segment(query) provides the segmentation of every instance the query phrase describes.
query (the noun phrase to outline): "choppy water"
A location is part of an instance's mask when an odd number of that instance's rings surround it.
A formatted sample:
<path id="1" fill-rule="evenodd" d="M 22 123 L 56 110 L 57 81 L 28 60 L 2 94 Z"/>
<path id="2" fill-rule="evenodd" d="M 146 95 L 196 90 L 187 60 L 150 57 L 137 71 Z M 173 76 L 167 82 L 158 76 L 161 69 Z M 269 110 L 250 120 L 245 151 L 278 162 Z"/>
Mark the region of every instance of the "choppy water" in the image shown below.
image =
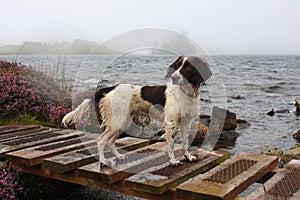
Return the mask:
<path id="1" fill-rule="evenodd" d="M 300 56 L 215 56 L 207 60 L 213 65 L 214 72 L 219 71 L 219 74 L 214 73 L 217 79 L 213 79 L 202 89 L 201 96 L 202 98 L 211 100 L 211 102 L 201 102 L 200 113 L 210 113 L 213 105 L 218 105 L 224 107 L 236 113 L 238 118 L 244 119 L 252 123 L 249 128 L 237 130 L 242 134 L 237 139 L 233 148 L 229 149 L 233 154 L 241 152 L 250 152 L 259 153 L 262 146 L 266 144 L 280 147 L 284 150 L 288 150 L 295 142 L 291 134 L 300 128 L 300 118 L 291 113 L 287 114 L 277 114 L 272 117 L 264 115 L 267 111 L 273 108 L 276 110 L 282 109 L 295 110 L 294 104 L 294 100 L 300 97 Z M 59 79 L 64 75 L 64 79 L 71 80 L 75 88 L 81 91 L 85 90 L 98 84 L 106 86 L 121 83 L 150 84 L 151 85 L 168 83 L 170 81 L 165 79 L 166 69 L 176 58 L 176 56 L 160 56 L 126 55 L 121 57 L 109 56 L 75 56 L 0 56 L 0 59 L 5 59 L 11 61 L 23 62 L 21 64 L 31 65 L 55 76 Z M 231 98 L 239 95 L 244 98 L 240 99 Z M 209 87 L 214 85 L 218 87 Z"/>

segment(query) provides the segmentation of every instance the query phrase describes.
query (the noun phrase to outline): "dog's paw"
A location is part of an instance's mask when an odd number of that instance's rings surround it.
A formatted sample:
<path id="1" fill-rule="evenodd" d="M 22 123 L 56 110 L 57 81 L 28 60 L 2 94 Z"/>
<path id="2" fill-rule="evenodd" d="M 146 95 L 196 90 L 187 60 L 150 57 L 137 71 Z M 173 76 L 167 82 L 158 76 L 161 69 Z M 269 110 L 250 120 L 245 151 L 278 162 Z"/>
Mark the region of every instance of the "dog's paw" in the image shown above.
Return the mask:
<path id="1" fill-rule="evenodd" d="M 178 160 L 174 159 L 170 159 L 170 162 L 171 166 L 178 166 L 184 164 Z"/>
<path id="2" fill-rule="evenodd" d="M 186 159 L 190 162 L 192 162 L 197 161 L 197 157 L 192 155 L 189 153 L 185 155 Z"/>
<path id="3" fill-rule="evenodd" d="M 103 160 L 99 161 L 100 163 L 100 167 L 110 166 L 112 164 L 107 160 Z"/>
<path id="4" fill-rule="evenodd" d="M 122 160 L 126 159 L 127 156 L 123 154 L 120 154 L 116 155 L 116 157 L 118 160 Z"/>

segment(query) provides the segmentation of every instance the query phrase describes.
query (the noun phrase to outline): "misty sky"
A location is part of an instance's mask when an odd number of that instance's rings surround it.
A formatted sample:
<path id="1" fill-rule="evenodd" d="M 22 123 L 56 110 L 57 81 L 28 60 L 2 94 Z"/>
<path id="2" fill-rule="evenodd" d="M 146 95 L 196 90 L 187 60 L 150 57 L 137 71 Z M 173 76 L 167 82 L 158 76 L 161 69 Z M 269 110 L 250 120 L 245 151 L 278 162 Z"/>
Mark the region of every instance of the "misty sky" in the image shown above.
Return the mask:
<path id="1" fill-rule="evenodd" d="M 94 41 L 99 43 L 106 40 L 115 35 L 123 32 L 141 28 L 159 28 L 168 29 L 180 32 L 186 32 L 191 39 L 200 44 L 211 54 L 300 54 L 300 1 L 296 0 L 203 0 L 185 1 L 174 0 L 170 1 L 162 0 L 108 0 L 104 1 L 96 0 L 86 0 L 82 1 L 70 0 L 0 0 L 0 45 L 11 44 L 19 44 L 25 41 L 33 41 L 52 42 L 71 41 L 75 39 L 84 39 Z"/>

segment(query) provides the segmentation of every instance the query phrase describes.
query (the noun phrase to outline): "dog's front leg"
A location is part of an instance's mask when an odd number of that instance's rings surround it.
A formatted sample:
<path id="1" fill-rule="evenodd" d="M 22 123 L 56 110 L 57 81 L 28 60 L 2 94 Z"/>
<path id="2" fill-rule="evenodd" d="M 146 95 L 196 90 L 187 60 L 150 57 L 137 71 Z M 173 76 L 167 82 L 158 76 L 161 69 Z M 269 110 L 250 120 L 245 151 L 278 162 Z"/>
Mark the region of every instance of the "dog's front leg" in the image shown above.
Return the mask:
<path id="1" fill-rule="evenodd" d="M 182 145 L 184 150 L 184 154 L 187 159 L 191 162 L 196 161 L 197 159 L 197 157 L 190 154 L 189 150 L 188 152 L 189 145 L 189 141 L 188 132 L 190 129 L 192 121 L 192 119 L 183 119 L 180 127 L 180 131 L 182 140 Z"/>
<path id="2" fill-rule="evenodd" d="M 176 160 L 174 153 L 174 139 L 178 131 L 178 130 L 175 123 L 171 121 L 172 122 L 166 122 L 165 124 L 165 128 L 166 134 L 165 132 L 166 142 L 167 154 L 170 160 L 169 160 L 171 165 L 173 166 L 177 166 L 181 164 L 183 164 L 178 160 Z"/>

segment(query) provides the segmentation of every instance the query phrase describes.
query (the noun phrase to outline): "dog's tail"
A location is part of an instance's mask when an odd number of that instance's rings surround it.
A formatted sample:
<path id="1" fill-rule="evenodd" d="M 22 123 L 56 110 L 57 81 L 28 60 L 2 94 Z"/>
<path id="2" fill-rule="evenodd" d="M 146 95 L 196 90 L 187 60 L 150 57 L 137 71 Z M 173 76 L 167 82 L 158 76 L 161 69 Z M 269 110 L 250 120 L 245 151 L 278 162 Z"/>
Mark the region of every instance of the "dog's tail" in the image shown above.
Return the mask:
<path id="1" fill-rule="evenodd" d="M 92 103 L 95 103 L 95 106 L 97 106 L 102 98 L 104 98 L 106 95 L 117 87 L 117 85 L 115 86 L 107 87 L 98 89 L 98 90 L 93 97 L 92 95 L 91 97 L 86 99 L 73 111 L 65 115 L 62 120 L 62 125 L 63 127 L 67 127 L 77 122 L 81 119 L 85 118 L 89 118 L 90 115 L 92 110 Z M 96 116 L 99 117 L 99 115 Z"/>
<path id="2" fill-rule="evenodd" d="M 92 99 L 88 98 L 89 99 L 86 99 L 74 110 L 65 115 L 62 120 L 62 126 L 67 127 L 77 122 L 84 117 L 88 118 L 90 114 L 91 110 L 91 105 Z"/>

